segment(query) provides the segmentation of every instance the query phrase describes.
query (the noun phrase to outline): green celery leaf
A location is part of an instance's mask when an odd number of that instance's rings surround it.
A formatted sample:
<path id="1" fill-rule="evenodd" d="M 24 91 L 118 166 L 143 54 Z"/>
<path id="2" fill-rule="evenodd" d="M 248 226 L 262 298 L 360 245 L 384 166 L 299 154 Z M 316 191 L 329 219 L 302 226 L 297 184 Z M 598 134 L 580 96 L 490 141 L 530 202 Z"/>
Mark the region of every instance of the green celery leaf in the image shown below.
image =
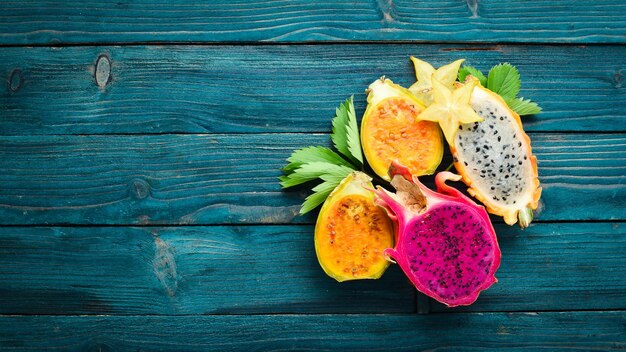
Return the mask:
<path id="1" fill-rule="evenodd" d="M 466 65 L 461 68 L 458 73 L 458 78 L 460 82 L 464 82 L 467 76 L 471 75 L 477 78 L 480 82 L 482 86 L 486 86 L 487 84 L 487 79 L 481 71 L 471 66 Z"/>
<path id="2" fill-rule="evenodd" d="M 354 159 L 358 160 L 358 165 L 359 167 L 363 165 L 363 156 L 360 142 L 360 138 L 358 128 L 355 110 L 353 103 L 353 97 L 351 96 L 349 100 L 348 112 L 349 114 L 349 124 L 347 130 L 347 136 L 348 148 L 351 154 Z"/>
<path id="3" fill-rule="evenodd" d="M 504 64 L 499 64 L 491 68 L 488 75 L 487 86 L 488 89 L 498 94 L 506 99 L 514 99 L 519 92 L 521 84 L 520 74 L 515 67 L 508 63 L 502 63 Z"/>
<path id="4" fill-rule="evenodd" d="M 343 179 L 356 169 L 355 165 L 360 168 L 363 166 L 363 156 L 360 141 L 355 110 L 352 97 L 350 97 L 336 109 L 336 115 L 332 122 L 332 131 L 331 138 L 335 147 L 339 153 L 324 147 L 308 147 L 294 151 L 287 160 L 288 164 L 281 169 L 285 174 L 279 177 L 280 183 L 283 188 L 288 188 L 319 179 L 324 181 L 312 189 L 314 193 L 306 198 L 300 211 L 301 214 L 309 212 L 325 201 L 328 196 Z"/>
<path id="5" fill-rule="evenodd" d="M 303 164 L 313 162 L 327 162 L 338 165 L 342 165 L 354 169 L 356 168 L 352 164 L 330 149 L 325 147 L 317 146 L 310 146 L 299 150 L 295 150 L 287 160 L 290 163 L 281 170 L 288 174 L 292 172 Z"/>
<path id="6" fill-rule="evenodd" d="M 348 175 L 343 176 L 345 175 L 341 174 L 325 174 L 320 176 L 320 179 L 327 182 L 334 182 L 338 184 Z"/>
<path id="7" fill-rule="evenodd" d="M 336 187 L 340 183 L 327 181 L 320 184 L 313 188 L 314 193 L 308 196 L 303 203 L 300 210 L 300 214 L 305 214 L 309 212 L 324 202 L 329 195 Z"/>
<path id="8" fill-rule="evenodd" d="M 354 170 L 350 168 L 342 165 L 337 165 L 326 162 L 311 162 L 303 164 L 299 167 L 293 170 L 293 172 L 287 175 L 279 177 L 281 181 L 281 186 L 284 188 L 288 188 L 320 178 L 324 175 L 328 175 L 343 178 Z"/>
<path id="9" fill-rule="evenodd" d="M 337 150 L 346 157 L 350 159 L 353 163 L 359 167 L 361 167 L 363 163 L 363 159 L 354 107 L 353 102 L 353 97 L 351 96 L 336 109 L 336 115 L 332 122 L 332 131 L 331 138 Z"/>
<path id="10" fill-rule="evenodd" d="M 538 104 L 529 100 L 525 100 L 524 98 L 516 98 L 512 99 L 505 99 L 507 104 L 513 111 L 517 112 L 520 116 L 525 115 L 530 115 L 537 114 L 541 113 L 542 109 L 538 105 Z"/>
<path id="11" fill-rule="evenodd" d="M 342 109 L 344 106 L 342 103 L 336 110 L 336 115 L 332 121 L 332 131 L 331 138 L 336 149 L 342 154 L 350 158 L 350 153 L 348 148 L 347 135 L 348 116 L 347 111 Z"/>

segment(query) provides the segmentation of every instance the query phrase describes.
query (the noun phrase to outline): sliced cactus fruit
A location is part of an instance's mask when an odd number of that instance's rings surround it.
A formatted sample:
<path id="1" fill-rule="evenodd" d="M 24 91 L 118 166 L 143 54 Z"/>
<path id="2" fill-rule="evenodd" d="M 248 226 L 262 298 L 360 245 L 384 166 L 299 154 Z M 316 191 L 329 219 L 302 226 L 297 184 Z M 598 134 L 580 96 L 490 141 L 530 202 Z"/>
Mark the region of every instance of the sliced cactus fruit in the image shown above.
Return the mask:
<path id="1" fill-rule="evenodd" d="M 533 210 L 537 209 L 542 190 L 538 179 L 537 160 L 533 154 L 529 136 L 524 132 L 520 116 L 510 109 L 500 96 L 479 85 L 473 91 L 471 101 L 472 108 L 485 119 L 481 122 L 460 125 L 453 141 L 450 146 L 456 169 L 463 178 L 464 183 L 469 187 L 468 192 L 483 203 L 489 212 L 503 217 L 505 222 L 510 225 L 517 223 L 523 228 L 527 227 L 533 219 Z"/>
<path id="2" fill-rule="evenodd" d="M 488 288 L 497 281 L 495 274 L 500 264 L 501 256 L 496 235 L 487 213 L 483 207 L 478 205 L 454 188 L 446 184 L 446 180 L 459 180 L 461 176 L 446 172 L 439 172 L 435 178 L 437 192 L 430 190 L 414 177 L 401 165 L 395 163 L 390 170 L 395 194 L 379 187 L 376 191 L 376 202 L 387 210 L 397 229 L 396 247 L 387 249 L 384 253 L 400 266 L 409 279 L 419 291 L 451 307 L 472 304 L 483 290 Z"/>
<path id="3" fill-rule="evenodd" d="M 353 172 L 345 178 L 329 196 L 323 205 L 318 217 L 315 229 L 315 247 L 318 260 L 325 273 L 339 282 L 351 280 L 366 279 L 377 279 L 383 274 L 389 264 L 382 254 L 385 249 L 393 246 L 394 236 L 392 224 L 385 211 L 374 203 L 373 185 L 369 176 L 360 172 Z"/>
<path id="4" fill-rule="evenodd" d="M 440 163 L 443 155 L 443 139 L 437 123 L 422 120 L 418 117 L 425 107 L 411 92 L 404 88 L 383 77 L 370 84 L 368 91 L 368 105 L 361 123 L 361 140 L 364 154 L 373 171 L 383 179 L 390 180 L 387 172 L 391 164 L 395 160 L 407 166 L 413 175 L 419 176 L 433 173 Z"/>

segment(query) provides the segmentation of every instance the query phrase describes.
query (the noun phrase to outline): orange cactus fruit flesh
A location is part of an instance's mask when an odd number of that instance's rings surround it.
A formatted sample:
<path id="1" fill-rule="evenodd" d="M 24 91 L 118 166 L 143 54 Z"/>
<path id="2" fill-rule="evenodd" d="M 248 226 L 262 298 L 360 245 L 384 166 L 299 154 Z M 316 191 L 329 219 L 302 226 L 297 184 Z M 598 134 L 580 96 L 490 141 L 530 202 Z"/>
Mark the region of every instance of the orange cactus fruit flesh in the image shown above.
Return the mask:
<path id="1" fill-rule="evenodd" d="M 419 116 L 426 106 L 408 90 L 394 83 L 390 80 L 382 77 L 371 84 L 367 91 L 368 95 L 367 100 L 368 104 L 361 123 L 361 141 L 364 154 L 373 171 L 384 180 L 390 180 L 387 172 L 393 160 L 407 166 L 411 173 L 416 176 L 432 174 L 441 162 L 443 154 L 443 138 L 439 127 L 436 122 L 420 120 Z"/>
<path id="2" fill-rule="evenodd" d="M 390 264 L 383 255 L 384 249 L 393 247 L 394 241 L 393 225 L 384 210 L 374 203 L 373 187 L 370 177 L 361 172 L 353 172 L 344 179 L 327 198 L 320 211 L 315 228 L 315 247 L 318 260 L 325 273 L 339 282 L 351 280 L 366 279 L 378 279 Z"/>

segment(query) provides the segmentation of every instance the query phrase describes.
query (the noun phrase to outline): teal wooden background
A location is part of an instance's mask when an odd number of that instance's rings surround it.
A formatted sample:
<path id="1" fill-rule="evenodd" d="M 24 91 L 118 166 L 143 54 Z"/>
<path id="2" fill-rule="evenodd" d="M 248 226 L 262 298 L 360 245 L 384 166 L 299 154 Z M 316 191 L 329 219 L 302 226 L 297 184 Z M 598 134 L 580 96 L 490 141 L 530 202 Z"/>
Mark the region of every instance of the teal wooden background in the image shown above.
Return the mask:
<path id="1" fill-rule="evenodd" d="M 0 350 L 152 351 L 157 350 L 342 350 L 453 351 L 622 350 L 626 349 L 626 3 L 620 0 L 584 1 L 495 0 L 249 1 L 97 1 L 31 0 L 0 3 L 0 131 Z M 281 192 L 276 178 L 290 150 L 312 144 L 329 144 L 330 120 L 337 104 L 353 93 L 359 115 L 365 107 L 364 87 L 383 74 L 407 86 L 414 79 L 408 56 L 416 55 L 438 65 L 463 57 L 484 71 L 497 62 L 508 61 L 519 67 L 523 77 L 522 94 L 540 103 L 546 113 L 523 120 L 533 142 L 544 192 L 536 221 L 523 232 L 494 218 L 503 256 L 498 282 L 471 307 L 448 309 L 417 294 L 395 266 L 378 281 L 338 283 L 325 276 L 316 263 L 312 238 L 315 215 L 297 217 L 297 209 L 306 191 Z"/>

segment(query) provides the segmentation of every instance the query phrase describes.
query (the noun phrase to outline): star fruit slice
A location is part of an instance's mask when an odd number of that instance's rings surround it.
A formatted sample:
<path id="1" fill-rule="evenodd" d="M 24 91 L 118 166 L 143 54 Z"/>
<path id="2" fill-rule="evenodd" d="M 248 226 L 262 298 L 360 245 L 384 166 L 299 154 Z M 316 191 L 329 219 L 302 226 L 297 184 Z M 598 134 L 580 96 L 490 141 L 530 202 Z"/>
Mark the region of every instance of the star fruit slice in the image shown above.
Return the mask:
<path id="1" fill-rule="evenodd" d="M 433 102 L 433 77 L 438 80 L 446 86 L 451 88 L 456 80 L 459 68 L 464 59 L 460 59 L 436 69 L 427 62 L 411 56 L 411 60 L 414 66 L 417 82 L 408 89 L 420 100 L 427 106 Z"/>
<path id="2" fill-rule="evenodd" d="M 420 119 L 430 121 L 438 122 L 449 144 L 453 144 L 454 138 L 461 124 L 483 121 L 485 119 L 474 111 L 470 104 L 470 100 L 474 87 L 478 84 L 477 80 L 472 80 L 453 90 L 449 88 L 443 83 L 433 76 L 432 80 L 433 86 L 433 103 L 424 110 L 420 115 Z"/>

